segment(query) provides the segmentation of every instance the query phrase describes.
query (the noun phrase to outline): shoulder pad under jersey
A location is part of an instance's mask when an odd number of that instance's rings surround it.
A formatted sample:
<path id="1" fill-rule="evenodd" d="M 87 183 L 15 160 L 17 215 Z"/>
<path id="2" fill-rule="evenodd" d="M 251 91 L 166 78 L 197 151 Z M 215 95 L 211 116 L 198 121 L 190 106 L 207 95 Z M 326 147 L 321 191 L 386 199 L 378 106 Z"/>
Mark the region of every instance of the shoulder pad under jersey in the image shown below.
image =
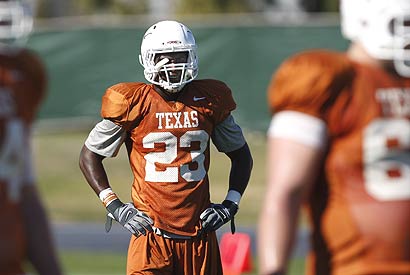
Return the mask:
<path id="1" fill-rule="evenodd" d="M 102 99 L 101 114 L 102 117 L 110 120 L 126 129 L 128 129 L 134 125 L 136 121 L 138 121 L 143 114 L 142 112 L 143 106 L 149 92 L 151 86 L 144 83 L 136 82 L 134 83 L 120 83 L 112 86 L 107 89 Z"/>
<path id="2" fill-rule="evenodd" d="M 16 97 L 20 116 L 26 121 L 31 122 L 35 117 L 39 106 L 45 96 L 47 83 L 47 78 L 45 68 L 41 60 L 34 52 L 24 49 L 4 49 L 0 51 L 0 67 L 7 72 L 2 77 L 6 84 L 9 83 L 20 83 L 17 85 L 13 85 L 13 90 Z"/>
<path id="3" fill-rule="evenodd" d="M 208 107 L 211 111 L 213 115 L 215 122 L 218 123 L 222 121 L 236 108 L 236 104 L 233 98 L 231 89 L 223 82 L 218 80 L 210 79 L 205 79 L 201 80 L 196 80 L 190 83 L 192 88 L 196 90 L 199 94 L 205 97 L 210 104 L 208 104 Z"/>
<path id="4" fill-rule="evenodd" d="M 354 74 L 353 66 L 351 62 L 345 54 L 326 50 L 316 50 L 299 53 L 293 56 L 287 60 L 282 64 L 274 75 L 268 88 L 268 102 L 271 112 L 277 112 L 283 110 L 290 110 L 299 111 L 320 117 L 324 107 L 330 104 L 337 95 L 345 86 L 350 84 Z"/>

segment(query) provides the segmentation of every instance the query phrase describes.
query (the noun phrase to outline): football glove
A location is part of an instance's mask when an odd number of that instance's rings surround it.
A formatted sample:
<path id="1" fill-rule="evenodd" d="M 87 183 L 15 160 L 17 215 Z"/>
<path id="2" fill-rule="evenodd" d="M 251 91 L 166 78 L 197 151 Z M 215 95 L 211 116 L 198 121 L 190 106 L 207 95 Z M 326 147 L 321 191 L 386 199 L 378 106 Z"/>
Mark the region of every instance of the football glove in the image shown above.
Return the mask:
<path id="1" fill-rule="evenodd" d="M 202 225 L 202 233 L 205 232 L 215 231 L 223 225 L 229 221 L 231 221 L 231 231 L 233 235 L 235 232 L 234 216 L 238 210 L 238 205 L 230 200 L 225 200 L 220 204 L 211 204 L 211 206 L 203 211 L 200 216 L 201 221 Z"/>
<path id="2" fill-rule="evenodd" d="M 116 221 L 138 238 L 141 234 L 145 236 L 148 231 L 153 231 L 152 227 L 153 221 L 148 215 L 143 212 L 136 209 L 132 203 L 125 203 L 127 204 L 120 203 L 122 204 L 114 209 L 108 206 L 107 209 L 109 212 L 107 215 L 107 219 L 105 227 L 107 233 L 109 232 L 112 226 L 112 220 Z"/>

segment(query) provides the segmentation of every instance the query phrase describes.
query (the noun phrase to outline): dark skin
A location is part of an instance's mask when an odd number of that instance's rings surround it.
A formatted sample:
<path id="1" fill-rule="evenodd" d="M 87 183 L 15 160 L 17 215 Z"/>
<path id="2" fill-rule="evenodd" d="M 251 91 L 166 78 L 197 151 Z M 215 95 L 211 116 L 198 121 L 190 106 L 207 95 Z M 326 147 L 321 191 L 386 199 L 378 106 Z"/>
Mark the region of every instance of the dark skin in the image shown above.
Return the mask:
<path id="1" fill-rule="evenodd" d="M 166 65 L 182 63 L 186 63 L 188 58 L 188 52 L 184 51 L 182 52 L 177 52 L 165 53 L 157 54 L 154 59 L 155 64 L 156 64 L 160 61 L 166 58 L 170 59 L 169 60 L 166 64 Z M 182 71 L 180 70 L 170 70 L 169 73 L 170 82 L 175 83 L 179 81 L 181 77 Z M 164 72 L 160 72 L 160 77 L 166 80 L 166 77 Z"/>
<path id="2" fill-rule="evenodd" d="M 80 168 L 90 186 L 97 195 L 103 190 L 111 187 L 103 164 L 105 157 L 97 154 L 91 151 L 84 145 L 80 153 L 79 164 Z M 249 180 L 253 164 L 253 160 L 248 146 L 245 142 L 245 145 L 234 151 L 225 154 L 231 159 L 231 169 L 229 179 L 229 188 L 237 191 L 242 194 L 245 190 Z M 166 53 L 160 54 L 155 58 L 156 62 L 166 58 L 170 59 L 167 64 L 176 63 L 185 63 L 188 57 L 188 52 L 176 52 L 174 53 Z M 156 91 L 162 95 L 167 101 L 175 100 L 182 91 L 178 93 L 170 93 L 163 89 L 162 87 L 155 85 Z M 171 75 L 175 76 L 176 81 L 179 81 L 181 72 L 180 70 L 175 70 Z"/>
<path id="3" fill-rule="evenodd" d="M 188 52 L 185 51 L 183 52 L 162 53 L 156 55 L 154 60 L 156 64 L 162 60 L 166 58 L 170 60 L 166 63 L 167 65 L 171 64 L 186 63 L 188 58 Z M 179 95 L 181 93 L 171 93 L 164 89 L 160 86 L 156 85 L 154 85 L 155 90 L 165 99 L 168 101 L 175 101 Z M 170 70 L 169 72 L 169 76 L 170 82 L 174 83 L 179 82 L 181 78 L 182 70 Z M 160 77 L 166 81 L 166 77 L 164 72 L 160 72 L 158 77 Z"/>

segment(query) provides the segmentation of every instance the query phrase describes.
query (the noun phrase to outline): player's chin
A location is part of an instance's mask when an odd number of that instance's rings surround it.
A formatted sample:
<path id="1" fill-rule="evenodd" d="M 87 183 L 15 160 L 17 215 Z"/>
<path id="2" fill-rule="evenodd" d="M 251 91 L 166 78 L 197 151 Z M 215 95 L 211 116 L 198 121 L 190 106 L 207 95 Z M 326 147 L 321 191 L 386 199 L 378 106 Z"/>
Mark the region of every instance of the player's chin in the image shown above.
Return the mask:
<path id="1" fill-rule="evenodd" d="M 181 75 L 177 75 L 173 76 L 169 76 L 171 77 L 169 79 L 171 83 L 179 83 L 181 79 Z"/>

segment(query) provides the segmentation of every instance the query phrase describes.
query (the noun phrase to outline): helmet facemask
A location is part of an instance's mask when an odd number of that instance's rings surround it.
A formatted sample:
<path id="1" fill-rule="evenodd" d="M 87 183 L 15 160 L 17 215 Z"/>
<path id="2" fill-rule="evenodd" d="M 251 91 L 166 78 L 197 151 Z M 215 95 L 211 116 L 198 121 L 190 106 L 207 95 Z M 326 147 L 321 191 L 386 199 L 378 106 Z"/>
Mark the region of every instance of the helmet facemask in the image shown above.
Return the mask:
<path id="1" fill-rule="evenodd" d="M 393 55 L 394 65 L 396 70 L 399 74 L 403 76 L 410 77 L 410 13 L 409 15 L 396 18 L 392 21 L 393 45 L 394 50 Z"/>
<path id="2" fill-rule="evenodd" d="M 190 30 L 180 23 L 173 21 L 162 21 L 149 28 L 145 34 L 143 40 L 141 47 L 141 55 L 139 56 L 140 62 L 144 68 L 144 76 L 148 81 L 161 87 L 171 93 L 179 92 L 185 85 L 195 79 L 198 74 L 198 62 L 196 52 L 196 47 L 195 40 Z M 158 60 L 158 56 L 175 53 L 187 53 L 186 58 L 182 61 L 173 62 L 166 58 Z"/>

